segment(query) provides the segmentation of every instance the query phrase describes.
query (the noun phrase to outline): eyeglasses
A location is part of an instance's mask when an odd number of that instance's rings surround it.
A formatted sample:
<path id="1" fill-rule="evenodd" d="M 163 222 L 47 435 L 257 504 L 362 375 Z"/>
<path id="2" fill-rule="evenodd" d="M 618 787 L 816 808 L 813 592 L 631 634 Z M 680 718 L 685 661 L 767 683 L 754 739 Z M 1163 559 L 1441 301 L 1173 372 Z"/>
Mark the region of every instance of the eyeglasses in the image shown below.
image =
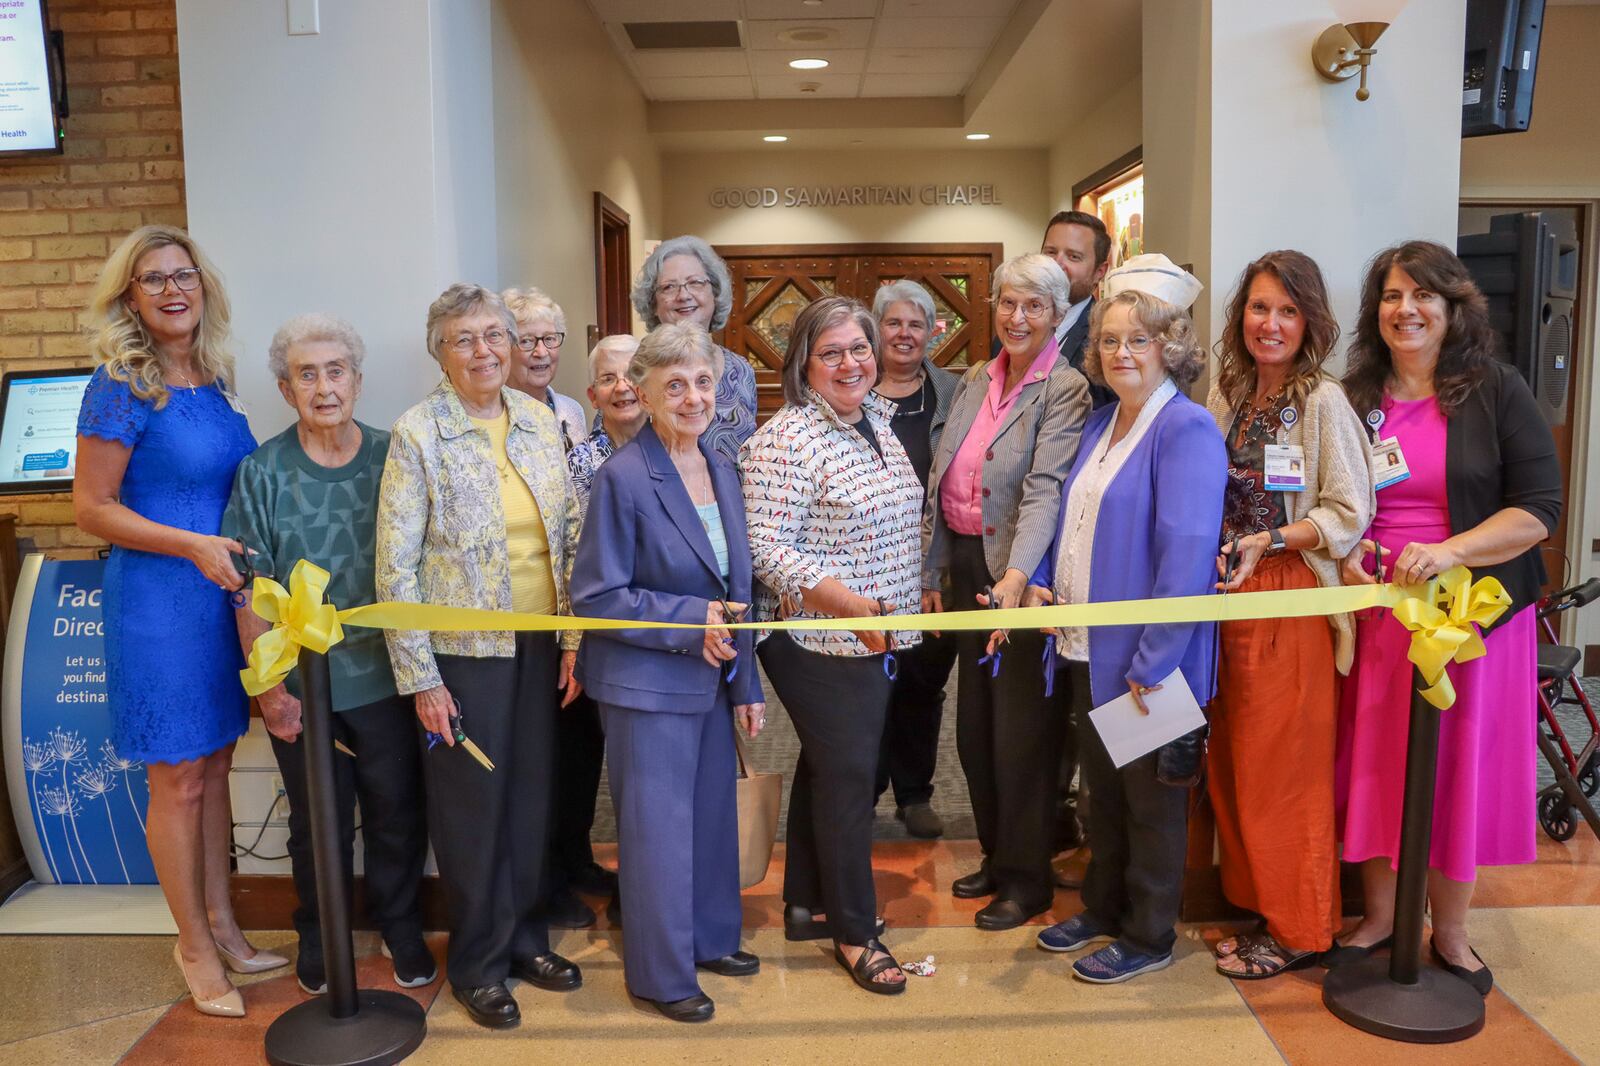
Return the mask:
<path id="1" fill-rule="evenodd" d="M 446 345 L 453 351 L 459 354 L 468 354 L 475 350 L 480 340 L 491 349 L 498 349 L 509 341 L 510 335 L 507 331 L 497 328 L 492 328 L 480 334 L 463 333 L 447 341 Z"/>
<path id="2" fill-rule="evenodd" d="M 672 282 L 660 285 L 656 290 L 658 295 L 665 296 L 668 300 L 676 299 L 681 292 L 686 290 L 694 296 L 704 295 L 711 287 L 710 279 L 703 277 L 689 279 L 683 282 Z"/>
<path id="3" fill-rule="evenodd" d="M 200 285 L 200 268 L 188 267 L 170 273 L 148 272 L 138 275 L 133 279 L 145 295 L 156 296 L 165 292 L 169 279 L 181 291 L 192 291 Z"/>
<path id="4" fill-rule="evenodd" d="M 535 336 L 525 335 L 520 337 L 517 343 L 521 351 L 532 352 L 542 343 L 547 351 L 556 351 L 562 346 L 565 336 L 564 332 L 554 332 L 548 334 Z"/>
<path id="5" fill-rule="evenodd" d="M 872 346 L 864 341 L 845 349 L 830 349 L 812 353 L 812 357 L 820 361 L 826 368 L 833 369 L 841 366 L 847 353 L 856 363 L 865 363 L 872 360 L 874 353 Z"/>
<path id="6" fill-rule="evenodd" d="M 600 375 L 593 381 L 593 387 L 603 389 L 613 387 L 627 380 L 623 375 L 608 372 Z"/>
<path id="7" fill-rule="evenodd" d="M 1020 303 L 1012 297 L 1001 297 L 996 303 L 996 309 L 1002 318 L 1010 317 L 1020 307 L 1026 319 L 1037 320 L 1044 318 L 1052 309 L 1052 305 L 1037 299 L 1032 299 L 1025 303 Z"/>
<path id="8" fill-rule="evenodd" d="M 1140 355 L 1146 353 L 1151 348 L 1152 338 L 1144 334 L 1134 334 L 1124 338 L 1120 338 L 1113 335 L 1105 334 L 1098 339 L 1097 343 L 1102 356 L 1114 356 L 1120 348 L 1125 347 L 1131 354 Z"/>

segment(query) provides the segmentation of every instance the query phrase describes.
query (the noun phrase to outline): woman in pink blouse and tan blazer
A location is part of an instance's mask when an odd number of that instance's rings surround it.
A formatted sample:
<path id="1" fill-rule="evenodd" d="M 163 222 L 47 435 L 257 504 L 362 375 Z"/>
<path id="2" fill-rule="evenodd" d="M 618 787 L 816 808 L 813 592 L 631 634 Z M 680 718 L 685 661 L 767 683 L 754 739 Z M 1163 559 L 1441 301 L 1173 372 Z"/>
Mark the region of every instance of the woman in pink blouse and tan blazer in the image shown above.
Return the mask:
<path id="1" fill-rule="evenodd" d="M 755 595 L 756 619 L 861 617 L 918 610 L 922 489 L 906 453 L 890 427 L 891 406 L 871 392 L 877 377 L 877 325 L 869 311 L 855 299 L 828 296 L 805 307 L 795 321 L 782 372 L 785 406 L 744 444 L 740 461 L 754 574 L 761 584 Z M 876 763 L 894 674 L 893 651 L 918 642 L 920 634 L 800 630 L 772 633 L 758 647 L 758 655 L 796 728 L 802 746 L 790 796 L 784 897 L 786 934 L 790 940 L 833 938 L 836 958 L 862 989 L 886 995 L 904 991 L 906 979 L 880 940 L 871 860 Z"/>

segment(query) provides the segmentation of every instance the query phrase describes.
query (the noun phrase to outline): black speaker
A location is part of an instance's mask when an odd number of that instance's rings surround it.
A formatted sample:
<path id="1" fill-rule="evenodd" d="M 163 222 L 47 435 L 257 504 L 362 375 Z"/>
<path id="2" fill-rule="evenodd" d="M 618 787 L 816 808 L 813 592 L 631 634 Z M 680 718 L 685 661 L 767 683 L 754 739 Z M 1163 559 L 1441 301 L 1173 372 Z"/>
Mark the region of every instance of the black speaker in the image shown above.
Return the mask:
<path id="1" fill-rule="evenodd" d="M 1568 217 L 1537 211 L 1492 216 L 1489 233 L 1460 236 L 1457 251 L 1488 300 L 1491 322 L 1505 340 L 1505 355 L 1527 381 L 1552 425 L 1564 423 L 1574 331 L 1573 312 L 1579 264 L 1579 250 L 1574 223 Z"/>
<path id="2" fill-rule="evenodd" d="M 1531 120 L 1534 84 L 1544 17 L 1545 0 L 1467 0 L 1462 113 L 1463 137 L 1525 131 Z"/>

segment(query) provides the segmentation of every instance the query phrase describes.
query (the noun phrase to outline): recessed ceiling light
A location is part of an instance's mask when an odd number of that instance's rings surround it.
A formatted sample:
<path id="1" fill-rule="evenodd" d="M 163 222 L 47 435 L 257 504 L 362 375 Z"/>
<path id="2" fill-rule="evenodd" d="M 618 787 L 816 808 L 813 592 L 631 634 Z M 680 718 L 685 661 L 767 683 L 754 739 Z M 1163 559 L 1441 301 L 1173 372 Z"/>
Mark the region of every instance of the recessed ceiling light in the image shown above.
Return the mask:
<path id="1" fill-rule="evenodd" d="M 982 141 L 990 139 L 990 133 L 970 133 L 966 135 L 966 139 L 974 141 Z"/>
<path id="2" fill-rule="evenodd" d="M 787 142 L 788 137 L 784 135 L 766 135 L 762 138 L 764 142 L 773 143 L 782 143 Z"/>
<path id="3" fill-rule="evenodd" d="M 790 61 L 788 65 L 793 69 L 802 70 L 816 70 L 825 68 L 829 66 L 829 61 L 818 58 L 803 58 Z"/>
<path id="4" fill-rule="evenodd" d="M 803 0 L 804 6 L 813 7 L 819 7 L 823 5 L 823 0 Z"/>

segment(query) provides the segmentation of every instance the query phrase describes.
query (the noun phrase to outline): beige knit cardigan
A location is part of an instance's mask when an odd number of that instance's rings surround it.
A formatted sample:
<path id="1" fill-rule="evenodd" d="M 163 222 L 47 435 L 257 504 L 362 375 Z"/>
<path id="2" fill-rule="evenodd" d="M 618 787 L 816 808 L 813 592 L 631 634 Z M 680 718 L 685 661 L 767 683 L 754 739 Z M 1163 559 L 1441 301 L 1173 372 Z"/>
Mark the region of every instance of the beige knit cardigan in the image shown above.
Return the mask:
<path id="1" fill-rule="evenodd" d="M 1319 532 L 1319 545 L 1301 553 L 1322 588 L 1339 586 L 1339 561 L 1351 553 L 1372 522 L 1376 504 L 1367 434 L 1337 381 L 1325 379 L 1311 392 L 1292 427 L 1278 429 L 1275 442 L 1303 448 L 1307 484 L 1303 491 L 1283 493 L 1288 521 L 1309 520 Z M 1349 614 L 1328 616 L 1336 634 L 1336 666 L 1340 674 L 1349 674 L 1354 652 L 1354 620 Z M 1235 413 L 1214 383 L 1205 404 L 1225 438 L 1232 431 Z"/>

